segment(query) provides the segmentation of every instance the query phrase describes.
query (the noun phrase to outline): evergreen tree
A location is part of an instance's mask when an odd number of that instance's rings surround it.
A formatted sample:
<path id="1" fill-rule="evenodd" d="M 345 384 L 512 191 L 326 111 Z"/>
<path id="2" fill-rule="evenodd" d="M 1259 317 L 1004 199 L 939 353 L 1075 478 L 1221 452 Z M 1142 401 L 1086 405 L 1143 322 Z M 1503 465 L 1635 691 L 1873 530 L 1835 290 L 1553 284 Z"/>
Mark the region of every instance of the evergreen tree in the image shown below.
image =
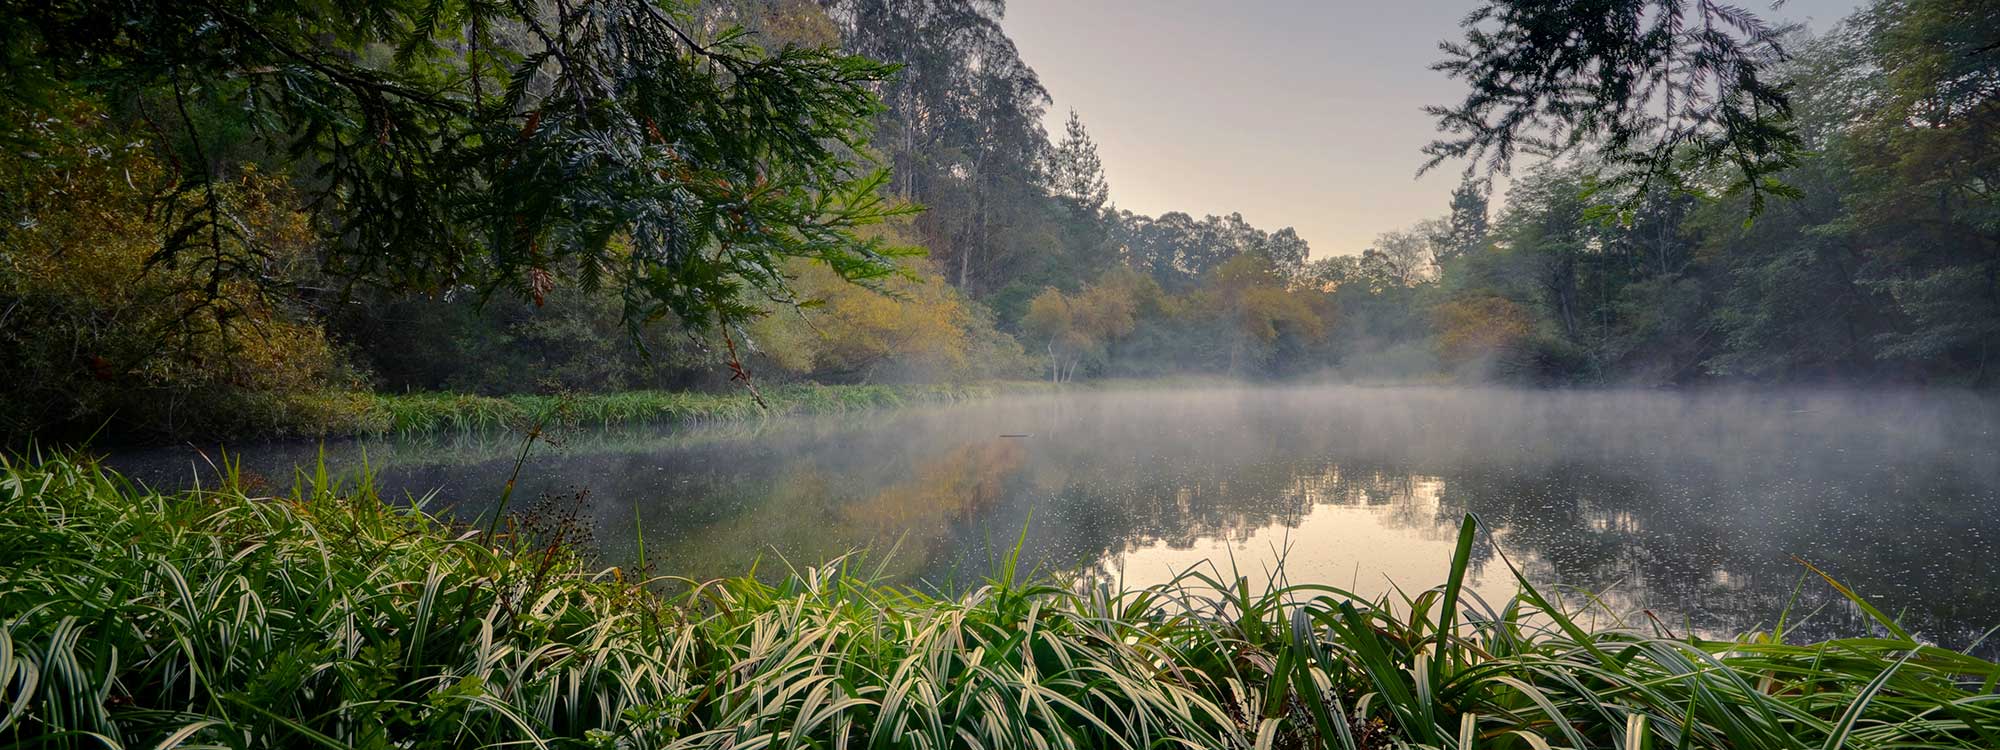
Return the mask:
<path id="1" fill-rule="evenodd" d="M 1047 183 L 1052 194 L 1067 201 L 1079 212 L 1091 216 L 1096 216 L 1108 199 L 1108 185 L 1096 147 L 1077 113 L 1072 110 L 1067 121 L 1063 140 L 1057 144 L 1050 157 L 1046 172 Z"/>
<path id="2" fill-rule="evenodd" d="M 545 3 L 432 0 L 141 2 L 54 1 L 3 5 L 0 28 L 11 61 L 0 73 L 11 106 L 0 114 L 0 135 L 31 155 L 61 97 L 95 96 L 176 169 L 160 206 L 171 228 L 154 261 L 196 270 L 207 299 L 235 279 L 261 279 L 270 255 L 224 198 L 235 155 L 247 152 L 294 170 L 325 240 L 324 265 L 343 281 L 370 280 L 423 289 L 515 290 L 539 301 L 561 287 L 624 283 L 626 319 L 636 322 L 670 315 L 694 325 L 737 322 L 758 313 L 758 298 L 788 296 L 781 265 L 789 257 L 817 258 L 847 278 L 866 281 L 892 273 L 896 250 L 853 231 L 900 212 L 876 194 L 886 174 L 856 158 L 891 66 L 829 49 L 762 49 L 740 31 L 703 34 L 681 0 L 554 0 Z M 8 195 L 10 214 L 34 196 Z M 213 146 L 238 141 L 229 155 Z"/>
<path id="3" fill-rule="evenodd" d="M 1427 107 L 1447 136 L 1428 145 L 1426 171 L 1450 159 L 1469 159 L 1468 170 L 1505 171 L 1517 154 L 1556 157 L 1591 149 L 1614 169 L 1611 183 L 1643 194 L 1655 188 L 1696 189 L 1699 180 L 1720 170 L 1733 172 L 1732 186 L 1744 188 L 1757 200 L 1769 192 L 1787 192 L 1772 177 L 1797 161 L 1800 143 L 1789 123 L 1790 101 L 1768 72 L 1786 55 L 1780 40 L 1788 28 L 1774 27 L 1741 8 L 1705 0 L 1609 0 L 1586 3 L 1553 3 L 1540 0 L 1488 0 L 1466 18 L 1464 39 L 1442 44 L 1447 58 L 1432 67 L 1470 85 L 1461 104 Z"/>
<path id="4" fill-rule="evenodd" d="M 1436 259 L 1441 264 L 1481 249 L 1487 241 L 1489 222 L 1487 197 L 1480 181 L 1467 178 L 1453 191 L 1442 234 L 1433 241 Z"/>

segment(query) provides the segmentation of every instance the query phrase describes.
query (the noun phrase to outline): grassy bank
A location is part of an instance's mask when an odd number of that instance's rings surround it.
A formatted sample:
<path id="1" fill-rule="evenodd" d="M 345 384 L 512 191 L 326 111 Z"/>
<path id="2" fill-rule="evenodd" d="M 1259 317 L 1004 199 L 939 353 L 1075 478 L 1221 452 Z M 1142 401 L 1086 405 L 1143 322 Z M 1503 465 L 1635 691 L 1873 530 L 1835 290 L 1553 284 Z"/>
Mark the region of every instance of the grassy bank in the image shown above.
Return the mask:
<path id="1" fill-rule="evenodd" d="M 659 426 L 760 419 L 775 416 L 845 413 L 874 409 L 951 403 L 989 397 L 1008 385 L 863 385 L 829 386 L 806 384 L 764 388 L 762 405 L 746 390 L 719 394 L 690 392 L 646 391 L 555 396 L 525 395 L 494 397 L 453 394 L 377 395 L 373 407 L 378 416 L 368 423 L 379 434 L 427 434 L 489 431 L 513 428 L 546 418 L 588 427 Z"/>
<path id="2" fill-rule="evenodd" d="M 1047 388 L 1039 383 L 1000 382 L 962 385 L 838 385 L 796 384 L 761 388 L 763 406 L 746 389 L 719 393 L 660 391 L 491 396 L 448 393 L 377 394 L 337 392 L 304 396 L 243 397 L 198 431 L 211 437 L 367 437 L 391 435 L 429 436 L 522 430 L 548 421 L 583 427 L 667 426 L 762 419 L 777 416 L 835 414 L 886 408 L 942 404 L 990 397 L 999 393 Z"/>
<path id="3" fill-rule="evenodd" d="M 1469 520 L 1454 560 L 1438 560 L 1443 585 L 1396 602 L 1368 601 L 1322 586 L 1291 586 L 1256 595 L 1243 583 L 1190 578 L 1168 586 L 1121 591 L 998 574 L 995 583 L 950 600 L 873 584 L 846 567 L 804 571 L 784 582 L 649 580 L 627 568 L 601 568 L 574 551 L 575 519 L 544 508 L 499 525 L 462 527 L 382 503 L 365 483 L 343 488 L 318 471 L 277 497 L 255 497 L 226 479 L 216 490 L 168 495 L 147 492 L 84 461 L 14 461 L 0 467 L 0 742 L 29 747 L 969 747 L 1196 747 L 1675 748 L 2000 747 L 2000 664 L 1917 643 L 1884 617 L 1885 637 L 1785 645 L 1781 630 L 1721 642 L 1674 636 L 1659 626 L 1585 631 L 1529 587 L 1511 601 L 1484 603 L 1461 588 L 1476 537 Z"/>

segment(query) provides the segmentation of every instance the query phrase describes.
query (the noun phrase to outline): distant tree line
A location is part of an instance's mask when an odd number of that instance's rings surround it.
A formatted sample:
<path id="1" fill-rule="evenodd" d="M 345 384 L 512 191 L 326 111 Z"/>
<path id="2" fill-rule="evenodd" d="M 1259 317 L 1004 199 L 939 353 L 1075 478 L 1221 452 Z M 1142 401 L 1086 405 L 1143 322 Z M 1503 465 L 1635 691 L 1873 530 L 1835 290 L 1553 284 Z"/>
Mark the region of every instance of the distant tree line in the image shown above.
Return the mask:
<path id="1" fill-rule="evenodd" d="M 1385 234 L 1360 254 L 1316 257 L 1292 230 L 1261 231 L 1237 216 L 1139 215 L 1112 207 L 1101 160 L 1075 112 L 1054 142 L 1039 128 L 1047 95 L 999 30 L 997 5 L 876 1 L 825 3 L 851 49 L 905 66 L 879 122 L 906 196 L 928 207 L 917 235 L 961 292 L 989 306 L 1052 378 L 1208 373 L 1253 377 L 1413 378 L 1560 384 L 1689 384 L 1712 380 L 1993 384 L 2000 344 L 2000 206 L 1993 190 L 2000 149 L 2000 22 L 1989 5 L 1968 0 L 1883 0 L 1815 39 L 1728 8 L 1653 0 L 1606 4 L 1609 20 L 1554 14 L 1543 4 L 1496 2 L 1475 16 L 1440 67 L 1470 83 L 1465 105 L 1433 109 L 1449 134 L 1432 155 L 1478 158 L 1439 218 Z M 1500 206 L 1487 176 L 1525 155 L 1542 159 L 1514 179 Z M 1576 29 L 1587 49 L 1558 58 L 1544 37 Z M 1506 89 L 1507 70 L 1542 70 L 1536 84 Z M 1626 62 L 1623 69 L 1579 64 L 1591 55 Z M 1594 106 L 1617 117 L 1586 118 Z M 918 50 L 899 40 L 932 39 Z"/>

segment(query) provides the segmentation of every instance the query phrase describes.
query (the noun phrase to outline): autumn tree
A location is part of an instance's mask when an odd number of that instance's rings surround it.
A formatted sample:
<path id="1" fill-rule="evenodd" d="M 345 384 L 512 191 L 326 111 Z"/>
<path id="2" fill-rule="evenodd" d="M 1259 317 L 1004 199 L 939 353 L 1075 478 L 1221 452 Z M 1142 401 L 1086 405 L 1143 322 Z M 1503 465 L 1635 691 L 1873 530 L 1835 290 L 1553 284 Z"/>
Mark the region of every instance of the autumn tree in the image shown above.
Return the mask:
<path id="1" fill-rule="evenodd" d="M 1229 372 L 1240 375 L 1253 367 L 1268 367 L 1279 346 L 1288 342 L 1301 347 L 1319 339 L 1324 333 L 1323 322 L 1301 295 L 1289 287 L 1289 280 L 1266 255 L 1247 253 L 1232 258 L 1216 269 L 1205 290 L 1217 312 L 1227 321 L 1234 335 L 1229 340 Z"/>
<path id="2" fill-rule="evenodd" d="M 268 294 L 252 279 L 211 276 L 202 264 L 157 264 L 159 249 L 171 239 L 158 217 L 196 209 L 210 201 L 240 222 L 218 240 L 226 254 L 255 252 L 265 261 L 259 272 L 287 284 L 310 278 L 316 241 L 304 204 L 283 178 L 249 168 L 212 187 L 213 194 L 170 197 L 177 176 L 145 147 L 101 126 L 98 111 L 78 104 L 62 113 L 67 126 L 38 137 L 38 151 L 0 153 L 0 185 L 16 210 L 0 240 L 0 379 L 7 395 L 0 399 L 0 436 L 97 430 L 112 421 L 125 434 L 177 434 L 200 430 L 354 429 L 355 404 L 320 396 L 329 386 L 352 384 L 327 337 L 306 312 Z"/>
<path id="3" fill-rule="evenodd" d="M 1136 302 L 1128 288 L 1101 284 L 1092 286 L 1073 296 L 1052 288 L 1045 290 L 1031 301 L 1022 326 L 1032 339 L 1041 342 L 1047 357 L 1051 381 L 1060 383 L 1074 379 L 1083 365 L 1092 358 L 1102 357 L 1111 342 L 1131 332 L 1135 324 Z"/>

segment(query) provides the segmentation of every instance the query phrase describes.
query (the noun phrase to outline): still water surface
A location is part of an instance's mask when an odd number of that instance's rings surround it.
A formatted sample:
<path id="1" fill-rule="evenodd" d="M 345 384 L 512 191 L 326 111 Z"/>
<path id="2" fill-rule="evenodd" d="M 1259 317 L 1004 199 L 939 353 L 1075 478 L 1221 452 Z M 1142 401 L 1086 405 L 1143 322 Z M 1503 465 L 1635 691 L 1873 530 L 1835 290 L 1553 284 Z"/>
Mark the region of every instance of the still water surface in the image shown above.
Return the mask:
<path id="1" fill-rule="evenodd" d="M 516 507 L 580 508 L 608 565 L 633 561 L 641 534 L 656 571 L 700 577 L 776 571 L 866 549 L 867 569 L 915 585 L 948 588 L 983 579 L 1022 536 L 1023 564 L 1146 584 L 1192 568 L 1262 579 L 1280 556 L 1290 581 L 1335 584 L 1371 597 L 1398 587 L 1413 593 L 1442 581 L 1459 520 L 1474 512 L 1493 533 L 1477 552 L 1471 586 L 1494 603 L 1516 590 L 1503 554 L 1536 582 L 1594 594 L 1615 611 L 1715 633 L 1770 625 L 1786 609 L 1800 637 L 1855 635 L 1869 630 L 1860 614 L 1807 574 L 1799 559 L 1824 569 L 1941 644 L 1962 648 L 2000 621 L 2000 404 L 1967 394 L 1550 392 L 1448 389 L 1273 388 L 1073 392 L 907 411 L 658 432 L 614 431 L 570 434 L 536 450 L 522 472 Z M 513 469 L 515 441 L 353 441 L 326 446 L 334 467 L 357 466 L 364 451 L 384 487 L 470 519 L 490 507 Z M 119 455 L 111 463 L 155 485 L 186 484 L 199 463 L 188 448 Z M 280 485 L 317 446 L 247 446 L 243 464 Z"/>

